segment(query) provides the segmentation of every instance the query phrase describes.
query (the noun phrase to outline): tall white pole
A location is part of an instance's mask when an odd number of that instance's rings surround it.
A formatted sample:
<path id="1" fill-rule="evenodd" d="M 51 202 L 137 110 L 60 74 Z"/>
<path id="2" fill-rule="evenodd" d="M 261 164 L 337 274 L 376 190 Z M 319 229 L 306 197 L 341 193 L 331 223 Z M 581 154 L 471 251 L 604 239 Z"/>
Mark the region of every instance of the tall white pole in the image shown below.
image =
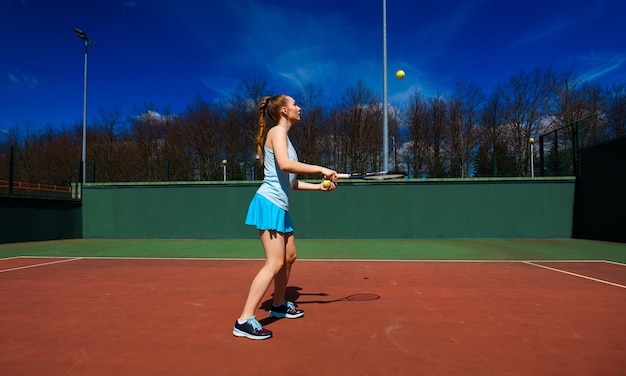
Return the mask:
<path id="1" fill-rule="evenodd" d="M 85 183 L 86 179 L 86 133 L 87 111 L 87 83 L 88 61 L 88 46 L 97 44 L 93 41 L 89 40 L 85 32 L 77 28 L 73 29 L 79 38 L 83 39 L 85 43 L 84 66 L 84 76 L 83 115 L 82 138 L 82 155 L 81 159 L 82 169 L 82 179 L 81 183 Z"/>
<path id="2" fill-rule="evenodd" d="M 386 0 L 383 0 L 383 171 L 388 171 L 388 99 L 387 76 L 387 40 L 386 7 Z"/>
<path id="3" fill-rule="evenodd" d="M 84 66 L 84 89 L 83 112 L 82 139 L 82 179 L 81 183 L 86 183 L 86 133 L 87 111 L 87 85 L 88 57 L 88 39 L 85 38 L 85 43 Z"/>

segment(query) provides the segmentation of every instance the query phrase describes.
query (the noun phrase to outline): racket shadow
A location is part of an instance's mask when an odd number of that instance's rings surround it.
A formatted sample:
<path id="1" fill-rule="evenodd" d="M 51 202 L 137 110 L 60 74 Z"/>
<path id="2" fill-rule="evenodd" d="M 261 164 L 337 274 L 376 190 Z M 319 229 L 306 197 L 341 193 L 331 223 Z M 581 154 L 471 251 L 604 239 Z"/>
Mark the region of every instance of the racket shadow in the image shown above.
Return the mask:
<path id="1" fill-rule="evenodd" d="M 326 296 L 329 294 L 323 293 L 301 293 L 302 288 L 295 286 L 288 286 L 286 290 L 285 297 L 286 300 L 299 304 L 301 303 L 300 298 L 303 296 Z M 273 300 L 273 296 L 272 298 L 266 300 L 261 304 L 260 308 L 266 311 L 270 311 Z"/>
<path id="2" fill-rule="evenodd" d="M 301 288 L 297 287 L 288 287 L 286 295 L 287 300 L 294 302 L 297 306 L 307 304 L 326 304 L 340 302 L 361 302 L 378 300 L 382 297 L 378 294 L 368 293 L 364 293 L 352 294 L 338 299 L 312 300 L 307 300 L 303 301 L 298 299 L 302 296 L 328 296 L 328 293 L 300 293 Z M 264 326 L 268 325 L 276 321 L 280 320 L 280 318 L 271 317 L 266 317 L 258 321 Z M 272 300 L 271 298 L 262 303 L 260 308 L 269 312 L 271 308 Z"/>
<path id="3" fill-rule="evenodd" d="M 329 295 L 329 294 L 323 292 L 317 293 L 301 293 L 302 288 L 295 286 L 288 286 L 286 290 L 286 299 L 298 305 L 303 304 L 326 304 L 338 302 L 346 302 L 369 301 L 377 300 L 381 298 L 381 295 L 370 293 L 361 293 L 353 294 L 337 299 L 327 299 L 305 300 L 300 299 L 303 297 L 312 297 L 310 296 L 325 297 Z M 266 299 L 261 305 L 260 308 L 269 312 L 274 298 Z"/>
<path id="4" fill-rule="evenodd" d="M 371 293 L 360 293 L 356 294 L 352 294 L 338 299 L 325 300 L 321 300 L 299 301 L 296 303 L 300 304 L 326 304 L 340 302 L 357 302 L 372 301 L 380 299 L 381 297 L 380 295 Z"/>

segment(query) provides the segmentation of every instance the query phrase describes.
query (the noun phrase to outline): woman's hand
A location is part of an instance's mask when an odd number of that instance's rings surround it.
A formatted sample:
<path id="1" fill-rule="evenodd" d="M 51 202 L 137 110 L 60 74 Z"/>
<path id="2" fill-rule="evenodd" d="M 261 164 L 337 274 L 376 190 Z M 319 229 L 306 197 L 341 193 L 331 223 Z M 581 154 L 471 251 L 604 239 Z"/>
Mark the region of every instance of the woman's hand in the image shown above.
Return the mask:
<path id="1" fill-rule="evenodd" d="M 319 187 L 320 190 L 328 192 L 333 190 L 333 189 L 337 188 L 337 183 L 333 182 L 332 180 L 324 179 L 319 185 L 320 189 Z"/>
<path id="2" fill-rule="evenodd" d="M 333 170 L 325 168 L 322 168 L 322 175 L 323 175 L 325 180 L 329 180 L 332 182 L 333 182 L 338 178 L 337 176 L 337 172 Z"/>

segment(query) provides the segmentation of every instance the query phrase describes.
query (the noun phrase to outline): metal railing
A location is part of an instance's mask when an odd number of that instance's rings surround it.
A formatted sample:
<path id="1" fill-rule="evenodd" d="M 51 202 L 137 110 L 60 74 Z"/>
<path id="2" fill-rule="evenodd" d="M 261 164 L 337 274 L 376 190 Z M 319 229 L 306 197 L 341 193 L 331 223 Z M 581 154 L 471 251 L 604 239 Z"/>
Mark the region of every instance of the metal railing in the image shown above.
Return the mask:
<path id="1" fill-rule="evenodd" d="M 5 180 L 0 180 L 0 189 L 8 189 L 12 188 L 13 191 L 40 192 L 66 193 L 71 195 L 72 191 L 72 187 L 68 186 L 45 184 L 37 183 L 13 182 L 12 187 L 10 187 L 9 181 Z"/>

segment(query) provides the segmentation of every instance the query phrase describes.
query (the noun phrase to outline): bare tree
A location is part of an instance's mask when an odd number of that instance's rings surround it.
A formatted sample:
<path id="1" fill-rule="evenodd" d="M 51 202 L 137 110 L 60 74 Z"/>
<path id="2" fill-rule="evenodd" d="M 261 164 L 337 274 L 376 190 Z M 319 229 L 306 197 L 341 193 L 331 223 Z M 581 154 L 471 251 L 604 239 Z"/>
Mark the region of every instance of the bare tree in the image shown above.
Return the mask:
<path id="1" fill-rule="evenodd" d="M 505 135 L 508 139 L 510 151 L 514 159 L 517 176 L 528 176 L 530 171 L 529 160 L 529 139 L 537 134 L 541 127 L 542 122 L 549 116 L 549 100 L 552 93 L 551 90 L 552 74 L 551 70 L 545 70 L 537 68 L 529 73 L 523 71 L 511 77 L 508 82 L 499 85 L 497 91 L 502 101 L 504 126 L 507 131 Z"/>
<path id="2" fill-rule="evenodd" d="M 124 161 L 126 156 L 124 152 L 125 144 L 121 137 L 124 132 L 121 119 L 122 115 L 119 108 L 104 110 L 106 109 L 100 109 L 100 120 L 95 126 L 89 129 L 88 136 L 87 161 L 94 161 L 96 169 L 96 176 L 93 176 L 93 171 L 87 167 L 86 173 L 87 181 L 101 181 L 105 182 L 118 181 L 123 181 L 127 179 L 124 173 Z"/>
<path id="3" fill-rule="evenodd" d="M 254 146 L 254 142 L 258 128 L 258 122 L 259 112 L 258 107 L 263 97 L 269 95 L 276 95 L 272 93 L 265 79 L 248 78 L 243 80 L 237 91 L 233 95 L 231 101 L 224 106 L 225 117 L 223 126 L 224 130 L 223 148 L 224 156 L 228 161 L 232 175 L 244 179 L 248 176 L 247 171 L 254 169 L 254 173 L 249 175 L 261 176 L 262 166 L 256 162 L 256 150 Z"/>
<path id="4" fill-rule="evenodd" d="M 542 131 L 550 131 L 573 123 L 577 119 L 579 119 L 584 115 L 580 113 L 583 108 L 581 108 L 581 100 L 580 96 L 581 92 L 578 88 L 580 83 L 574 74 L 572 70 L 557 74 L 552 77 L 552 84 L 554 92 L 554 96 L 552 100 L 553 106 L 552 111 L 554 115 L 551 119 L 550 126 Z"/>
<path id="5" fill-rule="evenodd" d="M 450 101 L 451 145 L 451 176 L 456 176 L 464 178 L 472 175 L 472 167 L 477 147 L 478 137 L 477 126 L 479 122 L 479 112 L 484 98 L 482 91 L 478 85 L 457 80 Z"/>
<path id="6" fill-rule="evenodd" d="M 476 160 L 476 176 L 515 176 L 515 171 L 514 162 L 509 151 L 505 128 L 503 121 L 503 112 L 501 100 L 497 93 L 493 93 L 488 99 L 481 112 L 481 120 L 479 148 Z"/>
<path id="7" fill-rule="evenodd" d="M 0 129 L 0 138 L 3 142 L 0 142 L 0 180 L 9 180 L 9 168 L 10 156 L 11 150 L 13 153 L 13 161 L 11 161 L 15 167 L 15 156 L 16 148 L 18 144 L 18 140 L 19 130 L 17 126 L 12 129 Z"/>
<path id="8" fill-rule="evenodd" d="M 32 145 L 33 149 L 31 176 L 29 180 L 33 182 L 56 185 L 62 185 L 69 186 L 77 175 L 78 170 L 75 157 L 81 146 L 81 135 L 80 128 L 76 126 L 69 128 L 61 125 L 61 128 L 48 126 L 45 130 L 36 136 Z"/>
<path id="9" fill-rule="evenodd" d="M 554 95 L 552 100 L 553 104 L 551 121 L 548 129 L 544 129 L 542 133 L 569 126 L 575 127 L 570 133 L 575 131 L 581 135 L 580 144 L 594 143 L 597 140 L 602 139 L 606 125 L 604 113 L 604 95 L 603 90 L 598 83 L 581 83 L 570 70 L 559 75 L 553 75 L 553 91 Z"/>
<path id="10" fill-rule="evenodd" d="M 432 156 L 428 170 L 428 176 L 439 178 L 448 176 L 449 164 L 449 158 L 447 158 L 449 147 L 448 127 L 449 123 L 448 112 L 448 103 L 442 96 L 438 95 L 430 98 L 429 106 L 430 143 L 432 150 Z"/>
<path id="11" fill-rule="evenodd" d="M 609 137 L 620 138 L 626 137 L 626 86 L 625 82 L 620 84 L 614 84 L 607 92 L 606 99 L 607 97 L 607 102 L 606 106 Z"/>
<path id="12" fill-rule="evenodd" d="M 143 110 L 134 116 L 132 122 L 127 138 L 131 143 L 131 149 L 130 160 L 127 162 L 130 168 L 129 177 L 132 181 L 159 181 L 164 180 L 165 170 L 165 162 L 162 157 L 162 147 L 164 143 L 164 131 L 171 117 L 167 110 L 162 113 L 155 110 L 154 106 L 149 105 L 145 105 Z"/>
<path id="13" fill-rule="evenodd" d="M 578 145 L 587 145 L 596 143 L 605 140 L 607 133 L 607 123 L 605 97 L 604 89 L 597 83 L 584 83 L 581 88 L 578 101 L 575 108 L 574 118 L 569 121 L 566 125 L 572 125 L 573 131 L 577 133 Z"/>
<path id="14" fill-rule="evenodd" d="M 291 138 L 298 152 L 300 160 L 306 163 L 320 165 L 325 165 L 322 155 L 322 151 L 329 152 L 325 147 L 328 133 L 327 124 L 325 117 L 325 110 L 323 104 L 323 89 L 312 84 L 308 84 L 301 89 L 296 97 L 296 101 L 303 110 L 301 120 L 299 124 L 291 130 Z"/>
<path id="15" fill-rule="evenodd" d="M 404 126 L 404 121 L 402 118 L 402 112 L 400 108 L 395 106 L 389 106 L 388 111 L 388 134 L 392 143 L 390 151 L 391 166 L 384 166 L 385 168 L 390 170 L 393 172 L 398 172 L 407 171 L 408 166 L 406 166 L 406 135 L 402 133 L 400 128 Z"/>
<path id="16" fill-rule="evenodd" d="M 375 94 L 360 80 L 356 85 L 347 89 L 341 106 L 337 111 L 335 119 L 339 123 L 340 133 L 336 135 L 342 152 L 341 164 L 336 168 L 347 171 L 369 171 L 380 168 L 381 162 L 380 153 L 382 146 L 381 108 Z"/>
<path id="17" fill-rule="evenodd" d="M 415 92 L 410 98 L 407 108 L 406 119 L 409 136 L 408 144 L 410 167 L 413 176 L 419 177 L 426 176 L 428 171 L 427 167 L 430 159 L 430 149 L 431 129 L 428 114 L 428 100 L 420 92 Z"/>
<path id="18" fill-rule="evenodd" d="M 437 95 L 430 97 L 416 91 L 405 104 L 390 108 L 389 127 L 394 168 L 405 163 L 411 174 L 418 177 L 523 176 L 530 174 L 529 140 L 551 131 L 551 143 L 540 151 L 555 171 L 544 168 L 541 172 L 564 174 L 560 159 L 569 154 L 566 164 L 576 160 L 577 141 L 582 146 L 626 136 L 626 84 L 620 83 L 604 89 L 597 83 L 583 83 L 570 70 L 556 74 L 550 69 L 537 69 L 527 72 L 523 70 L 498 85 L 485 102 L 481 89 L 477 85 L 458 80 L 447 97 Z M 158 112 L 152 105 L 145 105 L 123 121 L 119 109 L 101 110 L 100 119 L 87 133 L 87 181 L 217 180 L 222 178 L 222 159 L 228 160 L 228 179 L 262 178 L 262 167 L 255 160 L 254 139 L 257 131 L 258 105 L 263 96 L 275 94 L 264 79 L 249 78 L 244 80 L 229 99 L 209 103 L 197 97 L 184 113 L 172 117 L 167 109 Z M 291 136 L 302 161 L 326 166 L 343 171 L 382 170 L 382 106 L 377 95 L 359 80 L 331 107 L 324 103 L 323 88 L 308 84 L 296 93 L 285 93 L 293 96 L 304 110 L 301 123 L 292 130 Z M 35 133 L 33 124 L 24 124 L 9 133 L 4 130 L 0 139 L 2 179 L 8 172 L 8 144 L 15 147 L 13 161 L 15 181 L 49 184 L 68 184 L 79 179 L 81 126 L 77 123 L 69 127 L 45 124 Z M 95 177 L 89 161 L 95 161 Z"/>
<path id="19" fill-rule="evenodd" d="M 170 160 L 174 163 L 181 166 L 182 171 L 176 173 L 176 179 L 195 180 L 220 180 L 222 153 L 219 140 L 223 137 L 222 132 L 223 119 L 218 109 L 197 97 L 192 105 L 188 107 L 185 114 L 176 118 L 172 131 L 168 136 L 168 140 Z"/>

